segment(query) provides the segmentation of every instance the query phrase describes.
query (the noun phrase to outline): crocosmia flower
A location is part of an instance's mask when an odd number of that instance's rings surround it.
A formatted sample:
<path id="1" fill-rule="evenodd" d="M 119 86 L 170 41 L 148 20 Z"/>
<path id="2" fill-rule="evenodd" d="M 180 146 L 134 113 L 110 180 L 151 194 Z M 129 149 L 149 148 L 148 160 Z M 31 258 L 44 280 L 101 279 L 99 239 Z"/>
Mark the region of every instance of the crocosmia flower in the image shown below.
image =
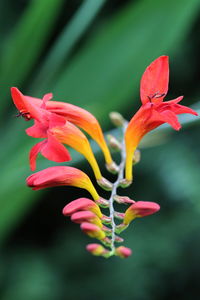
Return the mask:
<path id="1" fill-rule="evenodd" d="M 166 95 L 168 90 L 169 75 L 169 71 L 168 56 L 161 56 L 151 63 L 149 67 L 148 66 L 143 75 L 141 80 L 140 93 L 142 104 L 141 108 L 137 112 L 133 117 L 129 123 L 125 133 L 126 153 L 126 181 L 132 181 L 132 162 L 134 153 L 140 141 L 143 137 L 147 133 L 152 130 L 164 123 L 168 123 L 174 129 L 178 131 L 181 127 L 177 117 L 178 114 L 189 113 L 189 114 L 198 115 L 195 111 L 185 106 L 178 104 L 183 98 L 182 96 L 170 101 L 163 102 L 163 100 Z"/>
<path id="2" fill-rule="evenodd" d="M 46 137 L 46 132 L 49 128 L 48 116 L 53 115 L 55 120 L 55 115 L 63 121 L 62 125 L 66 124 L 65 133 L 65 138 L 62 138 L 64 143 L 70 146 L 80 152 L 84 155 L 89 154 L 90 151 L 88 151 L 89 147 L 86 142 L 86 138 L 84 134 L 77 128 L 72 124 L 76 125 L 86 131 L 98 144 L 102 150 L 105 157 L 106 162 L 108 169 L 115 169 L 116 167 L 111 157 L 110 152 L 108 148 L 103 135 L 102 130 L 97 120 L 92 114 L 85 110 L 77 106 L 67 103 L 56 101 L 50 101 L 53 96 L 51 93 L 47 94 L 41 99 L 23 95 L 18 89 L 13 87 L 11 88 L 11 92 L 13 100 L 21 115 L 27 120 L 34 119 L 37 126 L 35 126 L 26 130 L 27 134 L 34 137 L 40 137 Z M 41 132 L 36 132 L 36 128 L 38 131 L 38 126 L 43 128 L 42 132 L 43 132 L 42 136 L 41 136 Z M 71 142 L 68 138 L 66 141 L 66 133 L 71 134 Z M 74 142 L 74 139 L 77 143 L 77 139 L 83 145 L 81 147 Z M 40 123 L 44 123 L 44 117 L 47 121 L 46 127 Z M 79 135 L 75 140 L 74 135 L 78 134 Z M 41 149 L 41 143 L 38 147 L 38 149 Z M 83 149 L 82 151 L 82 147 L 86 148 L 87 146 L 87 150 Z M 68 158 L 65 160 L 61 160 L 64 161 L 69 160 Z M 39 151 L 43 154 L 44 151 Z M 55 121 L 53 125 L 56 125 Z M 57 132 L 59 131 L 57 127 Z M 59 160 L 51 159 L 57 161 Z M 71 126 L 69 125 L 71 122 Z M 91 158 L 91 152 L 90 155 Z"/>
<path id="3" fill-rule="evenodd" d="M 98 200 L 100 198 L 93 185 L 90 179 L 85 173 L 78 169 L 72 167 L 64 166 L 58 166 L 54 167 L 50 167 L 41 171 L 35 173 L 28 177 L 26 181 L 28 186 L 32 188 L 33 190 L 37 190 L 49 187 L 58 186 L 71 186 L 78 187 L 84 189 L 85 189 L 93 196 L 94 200 Z"/>
<path id="4" fill-rule="evenodd" d="M 33 171 L 36 167 L 36 159 L 39 152 L 48 159 L 53 161 L 60 162 L 68 161 L 71 159 L 68 150 L 62 145 L 64 144 L 68 145 L 85 156 L 88 161 L 93 169 L 95 176 L 97 180 L 101 180 L 102 176 L 100 170 L 93 153 L 87 138 L 75 125 L 66 120 L 66 118 L 62 116 L 52 112 L 46 109 L 46 105 L 48 101 L 51 97 L 51 93 L 44 96 L 43 101 L 39 101 L 41 105 L 39 107 L 38 102 L 30 101 L 31 98 L 23 95 L 18 89 L 13 87 L 11 90 L 13 100 L 21 115 L 25 117 L 26 120 L 34 119 L 34 125 L 26 130 L 27 134 L 35 138 L 44 138 L 46 139 L 38 143 L 31 149 L 30 154 L 30 166 Z"/>
<path id="5" fill-rule="evenodd" d="M 96 118 L 90 113 L 84 109 L 72 104 L 58 101 L 46 101 L 46 108 L 47 110 L 65 118 L 68 121 L 76 125 L 81 128 L 85 131 L 97 142 L 105 156 L 105 160 L 108 166 L 112 165 L 113 161 L 111 157 L 110 152 L 108 148 L 103 135 L 102 130 Z M 28 100 L 40 106 L 43 100 L 41 99 L 25 96 Z"/>
<path id="6" fill-rule="evenodd" d="M 135 218 L 141 218 L 158 212 L 160 208 L 159 204 L 148 201 L 136 201 L 125 195 L 118 195 L 118 187 L 126 188 L 132 181 L 132 166 L 140 161 L 140 151 L 136 148 L 145 134 L 164 123 L 168 123 L 174 130 L 179 130 L 181 126 L 177 118 L 177 114 L 188 113 L 198 115 L 195 111 L 179 104 L 183 97 L 179 97 L 170 101 L 163 102 L 168 90 L 169 75 L 168 56 L 161 56 L 148 66 L 141 79 L 140 93 L 142 105 L 129 123 L 124 118 L 119 112 L 111 112 L 109 116 L 114 125 L 121 130 L 121 140 L 110 134 L 108 140 L 111 149 L 120 154 L 121 160 L 118 167 L 112 159 L 100 126 L 95 117 L 83 109 L 68 103 L 51 101 L 53 94 L 47 94 L 41 99 L 25 96 L 16 88 L 11 89 L 12 97 L 20 115 L 24 117 L 26 121 L 33 120 L 35 124 L 25 131 L 29 136 L 43 139 L 30 150 L 30 166 L 33 171 L 36 167 L 36 160 L 39 153 L 48 159 L 57 162 L 69 161 L 71 157 L 64 145 L 69 146 L 85 156 L 92 168 L 100 188 L 111 193 L 106 199 L 100 196 L 89 177 L 83 172 L 77 168 L 66 166 L 51 167 L 35 173 L 27 178 L 27 185 L 35 190 L 58 186 L 72 186 L 84 189 L 90 193 L 91 199 L 83 197 L 73 200 L 65 205 L 62 212 L 65 217 L 70 217 L 72 222 L 80 225 L 80 229 L 91 238 L 97 239 L 99 243 L 88 244 L 86 248 L 93 255 L 108 258 L 112 256 L 127 258 L 132 254 L 132 250 L 120 244 L 125 241 L 120 235 Z M 98 143 L 104 155 L 108 171 L 115 174 L 116 180 L 112 183 L 102 176 L 98 165 L 87 138 L 80 129 L 84 130 L 88 134 Z M 126 210 L 118 210 L 121 205 L 129 206 Z M 115 208 L 115 201 L 117 205 L 117 212 Z"/>

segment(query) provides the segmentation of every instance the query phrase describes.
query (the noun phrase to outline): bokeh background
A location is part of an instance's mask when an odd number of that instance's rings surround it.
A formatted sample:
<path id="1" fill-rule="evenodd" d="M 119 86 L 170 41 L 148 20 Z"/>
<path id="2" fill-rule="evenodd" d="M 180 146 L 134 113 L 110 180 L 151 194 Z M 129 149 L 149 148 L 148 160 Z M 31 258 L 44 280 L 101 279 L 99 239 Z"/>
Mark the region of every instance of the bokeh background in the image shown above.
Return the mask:
<path id="1" fill-rule="evenodd" d="M 10 98 L 9 90 L 10 86 L 18 86 L 24 93 L 37 97 L 42 97 L 44 93 L 53 92 L 55 100 L 70 102 L 86 109 L 95 114 L 105 131 L 109 132 L 113 128 L 107 114 L 113 110 L 121 112 L 128 120 L 140 105 L 139 96 L 139 82 L 144 69 L 157 57 L 164 54 L 170 56 L 170 89 L 167 100 L 185 94 L 184 103 L 200 110 L 200 62 L 199 57 L 200 37 L 199 0 L 134 0 L 109 1 L 101 0 L 2 0 L 0 4 L 0 133 L 1 137 L 0 158 L 0 300 L 53 300 L 76 299 L 85 300 L 100 299 L 133 300 L 198 299 L 199 292 L 200 260 L 200 136 L 199 119 L 182 117 L 183 129 L 178 133 L 166 127 L 148 137 L 142 147 L 142 161 L 135 168 L 135 183 L 126 191 L 134 200 L 155 201 L 161 205 L 161 211 L 157 214 L 143 219 L 139 219 L 124 233 L 125 245 L 133 249 L 133 256 L 126 260 L 115 257 L 108 260 L 91 256 L 85 249 L 85 245 L 92 240 L 80 233 L 79 226 L 71 223 L 62 216 L 61 210 L 69 201 L 88 194 L 80 190 L 62 187 L 49 189 L 45 191 L 32 191 L 25 186 L 25 178 L 31 173 L 28 164 L 28 152 L 35 141 L 27 136 L 24 131 L 28 124 L 21 118 L 15 118 L 17 112 Z M 72 151 L 73 165 L 93 176 L 88 165 L 81 156 Z M 94 144 L 94 149 L 105 176 L 111 180 L 104 167 L 102 155 Z M 38 170 L 54 164 L 41 158 L 38 162 Z"/>

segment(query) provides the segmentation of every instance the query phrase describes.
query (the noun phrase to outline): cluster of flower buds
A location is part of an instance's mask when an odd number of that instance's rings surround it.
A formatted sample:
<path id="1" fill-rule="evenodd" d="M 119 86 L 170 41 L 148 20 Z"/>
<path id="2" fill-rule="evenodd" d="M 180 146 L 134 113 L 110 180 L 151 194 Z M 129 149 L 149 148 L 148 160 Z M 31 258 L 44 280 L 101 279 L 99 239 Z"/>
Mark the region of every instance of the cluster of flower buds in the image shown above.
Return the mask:
<path id="1" fill-rule="evenodd" d="M 44 138 L 30 150 L 30 170 L 36 170 L 36 160 L 39 153 L 49 160 L 57 162 L 65 162 L 71 160 L 71 156 L 65 145 L 69 146 L 83 155 L 91 166 L 98 185 L 111 194 L 109 199 L 105 199 L 100 196 L 89 177 L 82 171 L 76 168 L 68 166 L 59 166 L 51 167 L 35 173 L 27 178 L 27 185 L 34 190 L 57 186 L 72 186 L 87 190 L 91 198 L 79 198 L 67 204 L 63 209 L 63 215 L 70 218 L 75 223 L 79 224 L 82 231 L 90 237 L 98 240 L 101 244 L 93 243 L 86 246 L 87 251 L 94 255 L 108 258 L 114 255 L 123 258 L 129 257 L 132 252 L 129 248 L 115 245 L 124 241 L 120 235 L 135 218 L 139 218 L 156 213 L 161 207 L 153 202 L 135 201 L 126 196 L 118 196 L 118 188 L 125 188 L 131 184 L 133 180 L 132 170 L 134 165 L 140 161 L 140 152 L 137 148 L 144 135 L 164 123 L 171 125 L 175 130 L 179 130 L 181 126 L 176 115 L 186 113 L 197 115 L 195 111 L 178 103 L 182 100 L 182 96 L 170 101 L 162 102 L 168 91 L 169 71 L 168 56 L 161 56 L 153 62 L 145 71 L 142 77 L 140 92 L 142 105 L 129 122 L 116 112 L 111 113 L 110 117 L 114 125 L 121 128 L 122 137 L 120 141 L 113 136 L 109 135 L 108 140 L 110 148 L 120 153 L 121 159 L 119 166 L 113 161 L 101 128 L 95 117 L 87 111 L 79 107 L 65 102 L 51 101 L 53 94 L 47 94 L 41 99 L 23 95 L 16 87 L 11 88 L 12 99 L 19 112 L 27 121 L 33 120 L 35 125 L 25 130 L 28 135 L 35 138 Z M 100 169 L 89 142 L 82 130 L 86 132 L 99 146 L 103 153 L 107 170 L 112 173 L 116 174 L 116 181 L 112 183 L 102 176 Z M 129 205 L 125 212 L 119 212 L 115 210 L 115 203 Z"/>

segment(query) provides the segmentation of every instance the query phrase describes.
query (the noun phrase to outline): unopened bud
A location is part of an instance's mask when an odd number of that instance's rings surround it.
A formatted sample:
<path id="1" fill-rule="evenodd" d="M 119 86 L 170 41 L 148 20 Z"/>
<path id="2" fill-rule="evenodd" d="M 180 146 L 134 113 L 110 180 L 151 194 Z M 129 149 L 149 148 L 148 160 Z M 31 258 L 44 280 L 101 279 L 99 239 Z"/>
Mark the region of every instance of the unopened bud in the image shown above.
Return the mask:
<path id="1" fill-rule="evenodd" d="M 132 181 L 126 179 L 122 179 L 119 184 L 120 187 L 125 188 L 126 188 L 131 185 Z"/>
<path id="2" fill-rule="evenodd" d="M 116 202 L 120 204 L 131 204 L 135 203 L 135 201 L 126 196 L 122 196 L 116 195 L 113 197 Z"/>
<path id="3" fill-rule="evenodd" d="M 109 164 L 106 164 L 106 167 L 108 171 L 114 174 L 117 174 L 119 171 L 119 166 L 116 166 L 118 165 L 114 162 L 113 162 Z"/>
<path id="4" fill-rule="evenodd" d="M 88 244 L 86 247 L 87 251 L 96 256 L 103 256 L 108 253 L 108 249 L 107 251 L 103 246 L 99 244 L 94 243 L 92 244 Z"/>
<path id="5" fill-rule="evenodd" d="M 95 201 L 100 207 L 104 208 L 108 208 L 109 206 L 109 201 L 105 199 L 100 197 L 99 199 Z"/>
<path id="6" fill-rule="evenodd" d="M 112 230 L 106 226 L 104 225 L 103 225 L 102 229 L 105 233 L 106 231 L 106 235 L 109 236 L 112 234 Z"/>
<path id="7" fill-rule="evenodd" d="M 157 203 L 153 202 L 142 201 L 138 201 L 133 204 L 125 211 L 124 220 L 124 224 L 127 225 L 133 220 L 136 218 L 141 217 L 147 216 L 156 213 L 160 208 L 160 207 Z"/>
<path id="8" fill-rule="evenodd" d="M 103 215 L 101 218 L 101 221 L 105 224 L 109 224 L 107 225 L 111 224 L 111 218 L 107 216 Z"/>
<path id="9" fill-rule="evenodd" d="M 117 225 L 115 229 L 115 231 L 118 235 L 119 234 L 125 230 L 125 229 L 129 226 L 124 224 L 124 223 Z"/>
<path id="10" fill-rule="evenodd" d="M 107 237 L 106 237 L 100 241 L 106 246 L 110 246 L 111 244 L 111 239 Z"/>
<path id="11" fill-rule="evenodd" d="M 103 188 L 103 189 L 107 191 L 111 191 L 113 187 L 113 184 L 105 178 L 103 176 L 101 179 L 97 180 L 98 185 Z"/>
<path id="12" fill-rule="evenodd" d="M 141 154 L 140 150 L 136 149 L 134 153 L 133 160 L 133 165 L 134 165 L 140 162 L 141 158 Z"/>
<path id="13" fill-rule="evenodd" d="M 116 151 L 120 151 L 122 147 L 121 143 L 113 136 L 109 134 L 108 133 L 107 137 L 110 148 Z"/>
<path id="14" fill-rule="evenodd" d="M 121 114 L 117 112 L 111 112 L 109 115 L 110 119 L 115 126 L 119 127 L 123 126 L 126 121 L 125 120 Z"/>
<path id="15" fill-rule="evenodd" d="M 115 242 L 119 243 L 124 242 L 124 239 L 116 235 L 115 236 Z"/>
<path id="16" fill-rule="evenodd" d="M 82 224 L 80 223 L 87 222 L 92 223 L 100 227 L 101 229 L 103 226 L 103 225 L 101 221 L 98 216 L 93 213 L 94 212 L 88 211 L 78 211 L 71 215 L 71 221 L 73 221 L 75 223 Z"/>
<path id="17" fill-rule="evenodd" d="M 132 254 L 132 250 L 129 248 L 122 246 L 121 246 L 115 249 L 115 255 L 116 255 L 122 258 L 126 258 L 130 256 Z"/>
<path id="18" fill-rule="evenodd" d="M 99 227 L 97 225 L 86 222 L 82 222 L 80 227 L 83 232 L 89 236 L 93 238 L 96 238 L 100 240 L 104 239 L 106 236 L 105 232 Z"/>
<path id="19" fill-rule="evenodd" d="M 90 211 L 92 212 L 100 218 L 102 217 L 102 215 L 101 211 L 99 207 L 94 201 L 87 198 L 79 198 L 77 199 L 72 201 L 66 205 L 63 209 L 63 214 L 66 216 L 70 216 L 76 212 L 79 211 Z M 105 198 L 104 200 L 106 201 Z M 109 206 L 109 203 L 108 204 Z"/>
<path id="20" fill-rule="evenodd" d="M 116 212 L 115 210 L 114 215 L 117 219 L 123 220 L 124 218 L 124 213 Z"/>

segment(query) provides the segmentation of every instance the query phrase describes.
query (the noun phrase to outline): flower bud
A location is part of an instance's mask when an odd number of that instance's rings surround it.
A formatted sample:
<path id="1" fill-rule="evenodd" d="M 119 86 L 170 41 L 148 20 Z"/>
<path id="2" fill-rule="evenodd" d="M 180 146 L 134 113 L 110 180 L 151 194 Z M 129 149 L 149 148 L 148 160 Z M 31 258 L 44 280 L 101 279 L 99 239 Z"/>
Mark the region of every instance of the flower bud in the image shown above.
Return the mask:
<path id="1" fill-rule="evenodd" d="M 120 187 L 125 188 L 126 188 L 131 185 L 132 181 L 133 180 L 122 179 L 119 184 Z"/>
<path id="2" fill-rule="evenodd" d="M 85 198 L 79 198 L 77 199 L 72 201 L 66 205 L 63 209 L 62 213 L 66 216 L 70 216 L 76 212 L 78 211 L 82 211 L 84 210 L 88 211 L 88 210 L 92 212 L 100 218 L 102 217 L 102 214 L 100 209 L 98 205 L 93 201 L 89 199 Z"/>
<path id="3" fill-rule="evenodd" d="M 109 252 L 102 246 L 102 245 L 94 243 L 90 244 L 89 243 L 86 247 L 87 251 L 96 256 L 102 256 L 107 253 Z"/>
<path id="4" fill-rule="evenodd" d="M 107 191 L 111 191 L 113 186 L 113 184 L 105 178 L 103 176 L 102 178 L 97 180 L 98 185 L 102 188 Z"/>
<path id="5" fill-rule="evenodd" d="M 105 224 L 111 224 L 111 218 L 105 215 L 104 214 L 101 218 L 101 221 Z"/>
<path id="6" fill-rule="evenodd" d="M 106 236 L 105 232 L 102 230 L 97 226 L 93 224 L 87 222 L 83 222 L 80 227 L 83 232 L 89 236 L 93 238 L 99 239 L 100 240 L 104 239 Z"/>
<path id="7" fill-rule="evenodd" d="M 115 227 L 115 231 L 118 235 L 119 234 L 125 230 L 128 226 L 129 225 L 126 225 L 123 223 L 118 225 Z"/>
<path id="8" fill-rule="evenodd" d="M 116 212 L 115 210 L 114 214 L 115 218 L 120 219 L 118 220 L 123 220 L 124 218 L 124 213 Z"/>
<path id="9" fill-rule="evenodd" d="M 116 195 L 113 197 L 116 202 L 120 204 L 131 204 L 135 203 L 135 201 L 126 196 L 122 196 Z"/>
<path id="10" fill-rule="evenodd" d="M 129 248 L 122 246 L 121 246 L 115 249 L 115 255 L 116 255 L 122 258 L 127 258 L 132 254 L 132 250 Z"/>
<path id="11" fill-rule="evenodd" d="M 109 201 L 101 197 L 96 201 L 95 201 L 100 207 L 104 208 L 108 208 L 109 206 Z"/>
<path id="12" fill-rule="evenodd" d="M 115 242 L 120 243 L 124 242 L 124 239 L 116 235 L 115 236 Z"/>
<path id="13" fill-rule="evenodd" d="M 123 126 L 126 121 L 125 120 L 121 114 L 117 112 L 111 112 L 109 115 L 110 119 L 115 126 L 119 127 Z"/>
<path id="14" fill-rule="evenodd" d="M 113 174 L 117 174 L 119 171 L 119 166 L 117 166 L 117 164 L 113 161 L 112 163 L 108 164 L 106 164 L 106 166 L 107 170 Z"/>
<path id="15" fill-rule="evenodd" d="M 121 143 L 113 136 L 109 134 L 108 133 L 107 137 L 109 144 L 110 148 L 116 151 L 120 151 L 122 147 Z"/>
<path id="16" fill-rule="evenodd" d="M 78 211 L 80 212 L 75 212 L 71 217 L 71 221 L 73 221 L 75 223 L 82 224 L 80 223 L 87 222 L 92 223 L 100 227 L 100 229 L 103 225 L 101 221 L 93 212 L 89 211 Z"/>
<path id="17" fill-rule="evenodd" d="M 133 204 L 126 210 L 123 223 L 126 225 L 127 225 L 134 219 L 138 217 L 143 217 L 157 212 L 160 208 L 160 206 L 156 203 L 152 202 L 138 201 Z"/>

